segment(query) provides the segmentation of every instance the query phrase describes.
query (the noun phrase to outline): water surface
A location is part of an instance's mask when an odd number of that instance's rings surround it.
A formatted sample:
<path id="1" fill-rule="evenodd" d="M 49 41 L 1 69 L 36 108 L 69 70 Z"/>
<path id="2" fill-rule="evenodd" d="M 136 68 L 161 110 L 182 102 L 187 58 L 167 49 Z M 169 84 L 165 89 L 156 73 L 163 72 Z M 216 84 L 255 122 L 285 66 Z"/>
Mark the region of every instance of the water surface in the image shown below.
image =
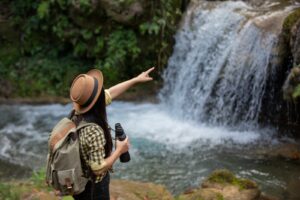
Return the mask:
<path id="1" fill-rule="evenodd" d="M 230 169 L 239 176 L 257 181 L 264 191 L 274 195 L 284 196 L 290 182 L 300 178 L 299 163 L 275 159 L 270 159 L 256 153 L 260 150 L 264 150 L 281 142 L 275 137 L 273 128 L 265 128 L 241 131 L 237 129 L 222 127 L 212 127 L 205 124 L 199 124 L 189 121 L 184 121 L 176 116 L 169 114 L 162 104 L 139 104 L 119 102 L 115 102 L 108 107 L 109 122 L 112 127 L 116 122 L 120 122 L 131 139 L 132 147 L 130 151 L 132 159 L 130 163 L 126 164 L 116 163 L 114 177 L 134 180 L 149 181 L 166 185 L 174 194 L 178 194 L 189 188 L 198 186 L 204 178 L 214 170 L 222 168 Z M 71 108 L 71 104 L 64 106 L 56 104 L 52 105 L 35 106 L 27 105 L 0 105 L 0 112 L 5 114 L 1 115 L 0 134 L 0 153 L 1 159 L 0 168 L 7 168 L 3 163 L 14 163 L 18 165 L 11 165 L 12 170 L 4 174 L 0 174 L 2 179 L 23 177 L 22 171 L 27 168 L 38 169 L 44 165 L 47 149 L 47 141 L 49 132 L 54 125 L 61 117 L 66 116 Z"/>

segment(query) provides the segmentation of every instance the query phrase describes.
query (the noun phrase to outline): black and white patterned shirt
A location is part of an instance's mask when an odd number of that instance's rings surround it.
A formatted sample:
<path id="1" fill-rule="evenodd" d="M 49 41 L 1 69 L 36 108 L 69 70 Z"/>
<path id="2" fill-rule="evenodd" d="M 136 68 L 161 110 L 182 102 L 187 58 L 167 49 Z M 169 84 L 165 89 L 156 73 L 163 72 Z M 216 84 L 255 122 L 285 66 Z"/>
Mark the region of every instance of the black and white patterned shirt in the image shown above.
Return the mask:
<path id="1" fill-rule="evenodd" d="M 105 154 L 105 146 L 106 142 L 103 129 L 99 126 L 95 124 L 93 125 L 89 125 L 79 130 L 80 148 L 81 153 L 83 161 L 85 166 L 89 166 L 93 171 L 97 171 L 97 169 L 101 169 L 103 164 L 104 164 Z M 97 178 L 95 180 L 96 183 L 101 181 L 104 177 L 106 175 L 107 171 L 106 171 L 95 177 Z M 84 175 L 88 176 L 88 173 Z"/>

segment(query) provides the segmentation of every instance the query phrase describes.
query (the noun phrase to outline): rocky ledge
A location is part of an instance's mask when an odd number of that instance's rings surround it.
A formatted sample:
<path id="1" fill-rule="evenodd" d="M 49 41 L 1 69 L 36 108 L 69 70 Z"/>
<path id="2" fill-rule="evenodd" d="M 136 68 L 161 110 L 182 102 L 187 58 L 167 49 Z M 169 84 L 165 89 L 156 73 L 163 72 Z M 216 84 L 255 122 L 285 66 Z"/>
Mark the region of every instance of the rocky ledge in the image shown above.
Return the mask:
<path id="1" fill-rule="evenodd" d="M 238 178 L 228 170 L 218 170 L 214 172 L 197 188 L 189 190 L 174 198 L 169 191 L 164 186 L 151 183 L 144 183 L 126 180 L 112 180 L 110 185 L 111 197 L 112 200 L 276 200 L 277 198 L 264 196 L 256 183 L 250 180 Z M 20 182 L 18 183 L 11 183 L 6 185 L 0 184 L 0 198 L 9 199 L 24 199 L 29 200 L 33 199 L 50 200 L 57 200 L 62 198 L 55 196 L 54 192 L 49 192 L 49 188 L 47 188 L 38 184 L 29 182 Z M 73 197 L 64 197 L 63 200 L 71 200 Z"/>
<path id="2" fill-rule="evenodd" d="M 201 185 L 199 188 L 193 190 L 187 191 L 183 194 L 176 198 L 176 200 L 277 200 L 273 197 L 268 197 L 262 194 L 258 187 L 256 183 L 250 180 L 238 178 L 228 170 L 217 170 L 210 175 Z"/>

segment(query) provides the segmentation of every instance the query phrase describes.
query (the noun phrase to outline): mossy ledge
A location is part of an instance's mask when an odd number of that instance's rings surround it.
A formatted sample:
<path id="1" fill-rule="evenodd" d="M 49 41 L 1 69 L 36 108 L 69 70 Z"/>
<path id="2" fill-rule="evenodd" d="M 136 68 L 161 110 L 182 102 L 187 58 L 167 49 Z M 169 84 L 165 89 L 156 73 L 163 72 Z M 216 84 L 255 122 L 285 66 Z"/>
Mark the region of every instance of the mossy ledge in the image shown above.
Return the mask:
<path id="1" fill-rule="evenodd" d="M 287 31 L 290 32 L 291 29 L 300 18 L 300 8 L 297 8 L 286 17 L 283 24 L 283 31 Z"/>
<path id="2" fill-rule="evenodd" d="M 231 172 L 228 170 L 225 169 L 221 170 L 217 170 L 213 172 L 203 184 L 205 187 L 205 184 L 215 183 L 220 184 L 227 185 L 225 184 L 233 185 L 238 187 L 242 190 L 247 189 L 256 189 L 258 188 L 256 183 L 252 181 L 251 180 L 238 178 Z"/>

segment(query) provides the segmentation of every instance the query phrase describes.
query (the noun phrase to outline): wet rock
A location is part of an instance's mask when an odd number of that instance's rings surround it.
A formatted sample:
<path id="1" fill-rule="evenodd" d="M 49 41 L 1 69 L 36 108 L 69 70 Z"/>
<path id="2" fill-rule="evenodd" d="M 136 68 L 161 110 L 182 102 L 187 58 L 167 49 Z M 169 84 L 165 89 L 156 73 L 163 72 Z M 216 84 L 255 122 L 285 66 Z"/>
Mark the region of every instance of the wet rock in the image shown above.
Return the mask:
<path id="1" fill-rule="evenodd" d="M 300 146 L 297 144 L 287 144 L 280 147 L 273 152 L 275 156 L 286 159 L 293 160 L 300 160 Z"/>
<path id="2" fill-rule="evenodd" d="M 282 28 L 282 37 L 284 41 L 282 51 L 286 53 L 283 57 L 285 61 L 281 66 L 283 67 L 287 67 L 286 73 L 290 73 L 286 77 L 282 88 L 284 100 L 288 101 L 281 104 L 283 109 L 281 109 L 282 117 L 277 124 L 282 122 L 286 127 L 294 136 L 299 137 L 300 111 L 300 49 L 300 8 L 297 8 L 288 15 L 285 19 Z"/>
<path id="3" fill-rule="evenodd" d="M 293 57 L 294 65 L 300 64 L 300 20 L 298 20 L 297 24 L 292 28 L 291 35 L 291 45 Z"/>
<path id="4" fill-rule="evenodd" d="M 281 199 L 271 196 L 264 195 L 262 194 L 259 199 L 260 200 L 279 200 Z"/>
<path id="5" fill-rule="evenodd" d="M 266 157 L 273 158 L 281 158 L 289 160 L 300 160 L 300 148 L 299 144 L 289 143 L 291 144 L 283 144 L 275 146 L 271 149 L 258 152 L 258 154 L 263 155 Z"/>
<path id="6" fill-rule="evenodd" d="M 203 183 L 200 188 L 188 191 L 189 192 L 179 196 L 177 200 L 220 200 L 261 200 L 275 200 L 274 198 L 263 196 L 256 183 L 250 180 L 237 178 L 234 174 L 227 170 L 217 170 L 210 175 Z"/>
<path id="7" fill-rule="evenodd" d="M 84 18 L 80 16 L 83 14 L 86 14 L 86 10 L 82 7 L 79 1 L 75 1 L 72 3 L 72 7 L 70 7 L 69 14 L 73 21 L 80 26 L 90 28 L 97 26 L 97 25 L 105 23 L 105 19 L 108 18 L 121 24 L 132 25 L 138 24 L 142 18 L 140 17 L 145 14 L 145 8 L 148 4 L 141 0 L 122 1 L 100 0 L 91 0 L 90 5 L 88 17 Z"/>
<path id="8" fill-rule="evenodd" d="M 288 101 L 292 102 L 296 99 L 295 92 L 295 91 L 297 87 L 300 83 L 300 66 L 298 67 L 296 67 L 292 68 L 283 86 L 283 91 L 284 99 Z"/>
<path id="9" fill-rule="evenodd" d="M 298 9 L 292 13 L 289 17 L 288 19 L 291 18 L 290 20 L 291 25 L 290 34 L 290 43 L 291 51 L 293 58 L 293 62 L 294 66 L 299 65 L 300 63 L 300 9 Z"/>
<path id="10" fill-rule="evenodd" d="M 284 94 L 284 98 L 287 100 L 292 101 L 296 99 L 295 95 L 295 91 L 297 87 L 300 83 L 300 67 L 299 69 L 300 63 L 300 8 L 298 8 L 288 15 L 284 21 L 282 30 L 282 34 L 288 44 L 288 48 L 285 50 L 290 52 L 290 56 L 292 59 L 292 64 L 294 68 L 290 71 L 288 76 L 284 84 L 283 88 Z"/>
<path id="11" fill-rule="evenodd" d="M 300 185 L 300 177 L 293 177 L 293 179 L 288 182 L 287 187 L 286 196 L 287 196 L 289 200 L 299 200 L 300 198 L 300 189 L 299 191 Z"/>
<path id="12" fill-rule="evenodd" d="M 105 0 L 101 0 L 100 3 L 100 4 L 105 10 L 108 16 L 112 18 L 114 20 L 120 23 L 124 23 L 126 24 L 130 23 L 143 14 L 144 10 L 143 6 L 142 5 L 142 1 L 140 0 L 139 2 L 138 0 L 130 1 L 130 3 L 121 3 L 118 1 Z"/>

